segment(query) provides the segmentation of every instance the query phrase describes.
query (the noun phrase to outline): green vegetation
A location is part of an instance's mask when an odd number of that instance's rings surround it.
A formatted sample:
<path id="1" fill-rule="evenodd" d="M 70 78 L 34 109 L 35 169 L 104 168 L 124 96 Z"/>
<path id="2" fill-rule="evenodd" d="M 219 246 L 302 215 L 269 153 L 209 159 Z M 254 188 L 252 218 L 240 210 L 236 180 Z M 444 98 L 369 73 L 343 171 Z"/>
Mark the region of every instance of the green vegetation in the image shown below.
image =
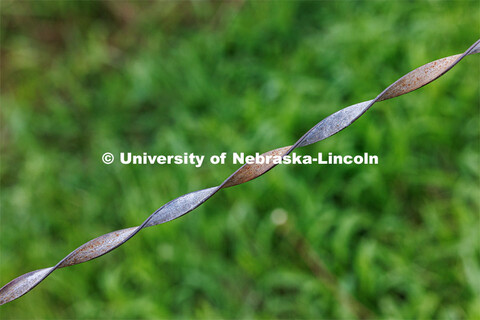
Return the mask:
<path id="1" fill-rule="evenodd" d="M 238 167 L 230 163 L 220 166 L 139 166 L 101 163 L 101 154 L 125 152 L 160 154 L 243 152 L 251 154 L 289 145 L 320 120 L 343 107 L 372 98 L 405 73 L 432 60 L 462 52 L 478 39 L 480 8 L 477 1 L 406 2 L 375 1 L 363 2 L 306 1 L 258 2 L 143 2 L 1 1 L 1 163 L 0 286 L 28 271 L 51 266 L 84 242 L 110 231 L 138 225 L 155 209 L 182 194 L 219 184 Z M 325 141 L 297 150 L 301 153 L 378 154 L 381 163 L 375 166 L 279 166 L 264 176 L 246 184 L 221 191 L 195 211 L 175 221 L 145 230 L 120 248 L 97 260 L 57 271 L 27 295 L 0 308 L 0 318 L 281 318 L 478 319 L 480 315 L 480 250 L 479 227 L 480 192 L 479 103 L 480 56 L 470 56 L 439 80 L 411 94 L 377 104 L 352 126 Z M 272 221 L 272 212 L 288 214 L 287 223 L 278 227 Z"/>

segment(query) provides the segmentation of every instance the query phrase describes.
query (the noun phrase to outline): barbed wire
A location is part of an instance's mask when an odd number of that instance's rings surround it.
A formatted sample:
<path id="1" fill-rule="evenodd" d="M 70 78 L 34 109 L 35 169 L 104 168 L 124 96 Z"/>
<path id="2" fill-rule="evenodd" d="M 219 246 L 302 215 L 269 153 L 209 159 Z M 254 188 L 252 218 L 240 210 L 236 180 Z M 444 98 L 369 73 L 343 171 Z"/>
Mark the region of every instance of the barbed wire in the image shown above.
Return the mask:
<path id="1" fill-rule="evenodd" d="M 0 289 L 0 306 L 22 296 L 31 290 L 57 269 L 74 265 L 97 258 L 117 248 L 134 236 L 142 229 L 164 223 L 180 217 L 192 211 L 209 199 L 221 189 L 241 184 L 256 178 L 266 173 L 277 165 L 271 162 L 244 164 L 218 186 L 200 190 L 183 195 L 167 203 L 151 214 L 140 226 L 114 231 L 94 239 L 80 246 L 52 267 L 36 270 L 22 275 L 11 281 Z M 337 133 L 350 125 L 367 111 L 374 103 L 393 98 L 408 93 L 424 86 L 440 77 L 452 68 L 466 56 L 480 52 L 480 39 L 463 53 L 439 59 L 424 65 L 408 73 L 389 86 L 374 99 L 362 102 L 345 108 L 338 111 L 321 121 L 313 127 L 292 145 L 265 152 L 262 156 L 278 156 L 283 157 L 288 155 L 296 148 L 306 146 L 325 139 Z"/>

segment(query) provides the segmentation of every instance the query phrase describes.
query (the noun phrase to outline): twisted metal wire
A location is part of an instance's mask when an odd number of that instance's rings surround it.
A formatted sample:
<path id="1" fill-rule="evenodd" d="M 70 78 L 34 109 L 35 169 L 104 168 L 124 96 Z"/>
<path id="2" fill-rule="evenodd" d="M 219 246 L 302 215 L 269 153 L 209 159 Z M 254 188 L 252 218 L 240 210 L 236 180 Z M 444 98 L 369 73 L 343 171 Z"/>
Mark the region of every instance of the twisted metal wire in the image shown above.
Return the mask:
<path id="1" fill-rule="evenodd" d="M 55 270 L 61 268 L 70 266 L 91 260 L 101 256 L 119 247 L 135 235 L 142 229 L 164 223 L 180 217 L 197 208 L 221 189 L 244 183 L 260 176 L 272 169 L 276 164 L 268 163 L 259 164 L 244 164 L 218 186 L 200 190 L 183 195 L 167 203 L 151 214 L 140 226 L 114 231 L 94 239 L 77 248 L 52 267 L 36 270 L 22 275 L 8 283 L 0 289 L 0 306 L 24 295 L 35 287 Z M 297 141 L 292 145 L 265 152 L 262 156 L 285 156 L 289 154 L 296 148 L 306 146 L 325 139 L 346 128 L 367 111 L 374 103 L 396 97 L 413 91 L 435 80 L 447 72 L 466 56 L 480 52 L 480 40 L 477 40 L 472 46 L 463 53 L 443 58 L 424 65 L 408 73 L 393 83 L 372 100 L 362 102 L 345 108 L 329 116 L 314 126 Z"/>

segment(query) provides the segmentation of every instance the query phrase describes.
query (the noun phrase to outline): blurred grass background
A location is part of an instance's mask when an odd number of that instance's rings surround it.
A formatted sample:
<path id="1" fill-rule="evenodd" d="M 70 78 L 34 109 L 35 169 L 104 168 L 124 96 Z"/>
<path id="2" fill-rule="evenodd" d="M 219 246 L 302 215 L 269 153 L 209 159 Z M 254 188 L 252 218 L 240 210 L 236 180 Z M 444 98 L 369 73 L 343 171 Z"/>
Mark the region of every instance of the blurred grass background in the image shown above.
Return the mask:
<path id="1" fill-rule="evenodd" d="M 208 156 L 225 152 L 262 152 L 291 144 L 321 119 L 346 106 L 372 98 L 400 76 L 432 60 L 462 52 L 478 39 L 480 9 L 477 1 L 406 2 L 374 1 L 193 2 L 65 1 L 32 2 L 1 1 L 1 165 L 0 286 L 26 272 L 52 265 L 87 240 L 117 229 L 138 225 L 159 206 L 182 194 L 219 184 L 238 167 L 229 162 L 222 166 L 162 166 L 104 165 L 100 159 L 103 152 L 126 152 L 158 154 L 196 153 Z M 25 296 L 0 308 L 0 318 L 382 318 L 479 319 L 480 315 L 479 173 L 479 94 L 480 58 L 471 55 L 438 81 L 408 95 L 377 104 L 351 127 L 324 141 L 297 151 L 301 153 L 376 154 L 381 159 L 378 166 L 281 166 L 251 183 L 224 190 L 184 218 L 144 231 L 117 250 L 97 260 L 58 271 Z M 286 214 L 287 222 L 279 227 L 272 218 Z"/>

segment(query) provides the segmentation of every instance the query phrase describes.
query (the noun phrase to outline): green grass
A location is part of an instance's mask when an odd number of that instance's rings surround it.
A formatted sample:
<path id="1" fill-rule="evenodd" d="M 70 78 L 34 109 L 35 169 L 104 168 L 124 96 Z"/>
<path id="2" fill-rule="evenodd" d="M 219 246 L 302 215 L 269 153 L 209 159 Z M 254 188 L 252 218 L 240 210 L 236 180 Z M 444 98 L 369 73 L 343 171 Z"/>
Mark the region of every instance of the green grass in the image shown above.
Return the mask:
<path id="1" fill-rule="evenodd" d="M 480 8 L 476 1 L 406 2 L 375 1 L 363 2 L 140 2 L 1 2 L 1 163 L 0 286 L 26 272 L 52 265 L 83 243 L 104 233 L 140 224 L 152 211 L 179 195 L 219 184 L 237 168 L 229 162 L 222 166 L 162 166 L 104 165 L 100 160 L 103 152 L 148 152 L 152 154 L 262 152 L 291 144 L 320 120 L 343 107 L 372 98 L 405 73 L 432 60 L 462 52 L 478 38 Z M 436 82 L 407 95 L 377 104 L 352 126 L 325 141 L 297 150 L 301 153 L 378 154 L 381 163 L 376 166 L 279 166 L 261 178 L 220 192 L 199 208 L 179 220 L 145 230 L 114 252 L 93 261 L 57 271 L 27 295 L 0 308 L 0 318 L 292 318 L 469 319 L 480 318 L 480 258 L 479 219 L 480 199 L 479 96 L 480 56 L 470 56 Z M 280 227 L 271 222 L 273 210 L 285 210 L 288 222 Z"/>

